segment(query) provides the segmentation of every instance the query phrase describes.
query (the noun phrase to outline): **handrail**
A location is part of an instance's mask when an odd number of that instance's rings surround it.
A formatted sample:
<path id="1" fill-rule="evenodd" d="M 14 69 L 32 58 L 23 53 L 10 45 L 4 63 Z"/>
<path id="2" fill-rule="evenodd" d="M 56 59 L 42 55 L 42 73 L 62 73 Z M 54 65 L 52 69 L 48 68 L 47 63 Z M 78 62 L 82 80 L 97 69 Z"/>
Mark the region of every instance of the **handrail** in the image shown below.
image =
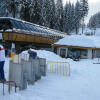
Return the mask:
<path id="1" fill-rule="evenodd" d="M 55 72 L 56 73 L 57 72 L 58 74 L 60 69 L 60 75 L 62 72 L 65 77 L 65 72 L 66 72 L 66 76 L 70 76 L 70 63 L 68 62 L 54 61 L 47 61 L 47 65 L 50 64 L 50 72 Z M 54 64 L 56 65 L 53 65 Z M 48 65 L 48 67 L 49 67 L 49 66 Z M 66 70 L 65 69 L 66 67 Z"/>

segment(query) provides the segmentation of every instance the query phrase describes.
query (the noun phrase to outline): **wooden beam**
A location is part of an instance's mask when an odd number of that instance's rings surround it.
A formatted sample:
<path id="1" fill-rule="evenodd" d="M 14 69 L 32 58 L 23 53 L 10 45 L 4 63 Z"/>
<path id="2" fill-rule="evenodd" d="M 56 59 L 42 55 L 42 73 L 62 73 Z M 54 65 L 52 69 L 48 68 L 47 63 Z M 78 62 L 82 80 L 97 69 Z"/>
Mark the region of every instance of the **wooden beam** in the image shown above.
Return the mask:
<path id="1" fill-rule="evenodd" d="M 67 48 L 71 48 L 84 49 L 91 49 L 96 50 L 100 50 L 100 48 L 87 47 L 76 46 L 66 45 L 57 45 L 55 44 L 51 46 L 56 47 L 62 47 Z"/>
<path id="2" fill-rule="evenodd" d="M 58 41 L 59 40 L 56 40 L 54 39 L 41 36 L 39 36 L 28 34 L 18 33 L 8 32 L 4 32 L 3 35 L 3 39 L 7 41 L 9 40 L 10 41 L 15 41 L 26 42 L 30 42 L 41 43 L 52 44 Z"/>

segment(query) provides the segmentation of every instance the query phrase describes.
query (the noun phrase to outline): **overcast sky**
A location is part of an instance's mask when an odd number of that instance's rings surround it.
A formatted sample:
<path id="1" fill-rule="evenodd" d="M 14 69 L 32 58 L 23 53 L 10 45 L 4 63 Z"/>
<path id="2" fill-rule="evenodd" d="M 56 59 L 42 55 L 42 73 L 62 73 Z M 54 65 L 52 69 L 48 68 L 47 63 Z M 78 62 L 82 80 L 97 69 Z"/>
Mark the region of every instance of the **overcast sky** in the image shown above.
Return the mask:
<path id="1" fill-rule="evenodd" d="M 89 19 L 91 16 L 92 15 L 100 11 L 100 0 L 88 0 L 89 6 L 89 11 L 88 18 L 86 18 L 85 22 L 87 23 Z M 64 0 L 62 1 L 65 3 L 67 1 L 69 2 L 70 1 L 74 3 L 78 0 Z"/>

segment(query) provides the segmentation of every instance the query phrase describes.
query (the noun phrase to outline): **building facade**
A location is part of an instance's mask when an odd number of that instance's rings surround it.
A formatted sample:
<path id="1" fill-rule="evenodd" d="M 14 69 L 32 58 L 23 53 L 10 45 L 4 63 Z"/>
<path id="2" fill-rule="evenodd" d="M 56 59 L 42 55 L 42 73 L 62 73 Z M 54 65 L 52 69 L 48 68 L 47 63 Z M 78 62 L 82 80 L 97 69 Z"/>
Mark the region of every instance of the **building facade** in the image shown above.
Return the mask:
<path id="1" fill-rule="evenodd" d="M 91 36 L 82 36 L 74 35 L 72 36 L 68 36 L 58 41 L 57 43 L 53 44 L 53 51 L 57 54 L 63 57 L 67 58 L 69 57 L 70 59 L 72 55 L 76 53 L 76 55 L 80 55 L 80 58 L 85 59 L 87 59 L 100 58 L 100 45 L 99 47 L 100 43 L 99 45 L 100 38 L 95 37 Z"/>

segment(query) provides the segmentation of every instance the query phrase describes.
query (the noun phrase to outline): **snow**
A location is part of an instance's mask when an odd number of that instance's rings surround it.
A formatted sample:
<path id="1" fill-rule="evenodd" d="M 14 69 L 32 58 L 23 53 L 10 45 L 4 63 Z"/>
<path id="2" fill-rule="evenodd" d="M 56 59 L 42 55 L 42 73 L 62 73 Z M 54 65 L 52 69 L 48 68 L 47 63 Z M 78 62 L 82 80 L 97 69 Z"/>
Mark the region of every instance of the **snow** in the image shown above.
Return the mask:
<path id="1" fill-rule="evenodd" d="M 66 36 L 66 33 L 57 30 L 54 30 L 54 29 L 50 29 L 51 28 L 45 27 L 45 26 L 41 26 L 42 25 L 34 24 L 29 22 L 31 22 L 23 21 L 24 20 L 18 19 L 18 18 L 12 18 L 12 17 L 0 17 L 0 19 L 11 19 L 11 20 L 14 20 L 34 26 L 32 27 L 33 29 L 35 29 L 35 32 L 36 34 L 46 34 L 47 35 L 47 34 L 50 34 L 52 36 L 52 33 L 54 36 L 61 36 L 61 37 L 65 37 Z M 7 32 L 13 31 L 12 30 L 7 30 Z M 32 31 L 34 33 L 34 31 Z M 34 27 L 34 28 L 33 27 Z M 16 29 L 15 29 L 16 30 Z M 17 29 L 18 30 L 18 29 Z M 25 31 L 26 31 L 26 30 Z M 30 30 L 31 31 L 31 30 Z M 44 31 L 45 30 L 45 31 Z"/>
<path id="2" fill-rule="evenodd" d="M 57 42 L 54 44 L 59 45 L 75 46 L 88 47 L 96 48 L 100 48 L 100 37 L 96 36 L 92 36 L 80 35 L 73 35 L 69 36 L 64 37 L 66 38 L 61 39 Z"/>
<path id="3" fill-rule="evenodd" d="M 12 32 L 12 29 L 7 29 L 6 32 Z"/>
<path id="4" fill-rule="evenodd" d="M 96 31 L 95 35 L 98 36 L 100 36 L 100 28 L 97 28 Z"/>
<path id="5" fill-rule="evenodd" d="M 96 28 L 95 30 L 89 28 L 85 28 L 84 33 L 84 34 L 88 33 L 92 34 L 90 33 L 94 33 L 95 36 L 100 36 L 100 28 Z M 82 30 L 80 28 L 79 33 L 82 33 Z"/>
<path id="6" fill-rule="evenodd" d="M 83 32 L 84 34 L 89 33 L 91 36 L 91 32 L 92 34 L 93 32 L 94 31 L 89 28 L 84 28 Z M 78 34 L 82 34 L 82 28 L 79 28 L 79 30 Z"/>
<path id="7" fill-rule="evenodd" d="M 93 35 L 94 34 L 96 36 L 100 36 L 100 28 L 96 28 L 95 30 L 93 29 L 88 28 L 84 28 L 83 33 L 85 35 Z M 82 35 L 82 28 L 79 28 L 79 30 L 78 34 L 81 35 Z M 73 35 L 76 33 L 74 32 L 70 33 Z"/>
<path id="8" fill-rule="evenodd" d="M 47 73 L 47 75 L 46 77 L 42 77 L 42 79 L 38 81 L 33 85 L 28 85 L 28 87 L 26 90 L 22 91 L 19 91 L 17 88 L 17 93 L 11 92 L 10 96 L 7 89 L 7 85 L 5 88 L 5 96 L 2 95 L 2 85 L 0 85 L 0 96 L 1 100 L 37 100 L 67 100 L 65 99 L 72 100 L 99 100 L 100 98 L 100 66 L 99 64 L 93 64 L 95 61 L 95 63 L 99 60 L 96 59 L 92 60 L 81 60 L 78 62 L 73 61 L 70 59 L 64 59 L 51 52 L 43 50 L 36 50 L 37 53 L 39 57 L 46 58 L 48 62 L 48 60 L 66 61 L 70 63 L 71 67 L 71 76 L 69 77 L 67 77 L 60 75 L 52 73 Z M 6 79 L 8 75 L 9 63 L 9 58 L 6 58 L 5 69 Z M 22 52 L 25 53 L 27 53 L 27 51 Z"/>
<path id="9" fill-rule="evenodd" d="M 46 58 L 47 61 L 63 61 L 67 59 L 62 58 L 61 57 L 57 55 L 52 52 L 44 50 L 38 50 L 30 49 L 32 50 L 36 52 L 37 52 L 37 56 L 41 58 Z M 27 54 L 29 53 L 27 51 L 23 51 L 22 54 Z M 24 55 L 22 55 L 22 56 L 23 56 Z"/>

